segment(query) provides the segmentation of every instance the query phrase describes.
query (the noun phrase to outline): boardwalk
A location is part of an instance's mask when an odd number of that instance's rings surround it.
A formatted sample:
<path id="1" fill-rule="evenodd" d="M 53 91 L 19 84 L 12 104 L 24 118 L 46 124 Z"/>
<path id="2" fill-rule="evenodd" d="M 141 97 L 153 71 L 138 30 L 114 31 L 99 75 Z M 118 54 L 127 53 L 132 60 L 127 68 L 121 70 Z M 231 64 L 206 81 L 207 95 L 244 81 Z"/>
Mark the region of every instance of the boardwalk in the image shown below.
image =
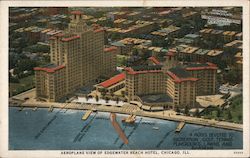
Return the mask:
<path id="1" fill-rule="evenodd" d="M 180 122 L 180 120 L 185 122 L 188 123 L 200 125 L 209 126 L 220 128 L 228 129 L 232 130 L 243 131 L 243 125 L 241 124 L 232 123 L 223 121 L 218 121 L 200 118 L 190 117 L 190 116 L 170 115 L 164 115 L 164 113 L 150 112 L 148 112 L 141 110 L 133 108 L 133 111 L 132 108 L 128 110 L 128 106 L 126 107 L 119 107 L 111 106 L 109 107 L 104 105 L 100 105 L 96 106 L 84 104 L 68 103 L 53 103 L 53 107 L 56 108 L 61 108 L 79 110 L 92 110 L 93 106 L 97 111 L 109 112 L 127 114 L 131 115 L 132 114 L 139 116 L 149 117 L 154 118 L 163 119 L 167 120 Z M 19 107 L 21 106 L 34 108 L 36 106 L 39 108 L 49 108 L 51 105 L 51 103 L 47 102 L 30 101 L 30 100 L 23 103 L 20 106 L 16 104 L 9 104 L 10 106 Z"/>

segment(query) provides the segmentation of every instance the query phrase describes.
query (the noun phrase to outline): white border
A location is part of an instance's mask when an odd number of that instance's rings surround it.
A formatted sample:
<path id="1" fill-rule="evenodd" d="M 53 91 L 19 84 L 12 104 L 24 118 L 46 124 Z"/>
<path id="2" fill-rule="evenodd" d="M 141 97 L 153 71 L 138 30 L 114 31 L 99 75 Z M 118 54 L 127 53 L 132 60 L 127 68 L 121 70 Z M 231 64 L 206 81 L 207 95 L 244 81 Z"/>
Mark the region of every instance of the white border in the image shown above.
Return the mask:
<path id="1" fill-rule="evenodd" d="M 8 151 L 8 81 L 8 13 L 8 7 L 23 6 L 43 7 L 50 6 L 65 6 L 69 7 L 100 6 L 104 7 L 105 6 L 110 7 L 119 6 L 142 6 L 166 7 L 177 6 L 195 6 L 199 7 L 206 6 L 243 6 L 243 72 L 243 89 L 243 113 L 244 111 L 243 117 L 244 121 L 243 132 L 243 150 L 187 150 L 191 153 L 188 155 L 163 155 L 163 157 L 210 157 L 246 157 L 250 156 L 249 153 L 249 112 L 250 108 L 249 107 L 249 27 L 249 0 L 211 0 L 207 1 L 203 0 L 174 0 L 172 1 L 168 0 L 162 1 L 164 0 L 136 0 L 138 1 L 126 0 L 127 1 L 114 0 L 104 1 L 106 0 L 92 1 L 87 0 L 85 1 L 64 1 L 58 0 L 60 1 L 0 1 L 0 20 L 1 18 L 0 27 L 0 46 L 1 44 L 0 51 L 1 49 L 0 56 L 0 77 L 0 101 L 1 99 L 0 110 L 0 157 L 70 157 L 89 157 L 93 155 L 61 155 L 59 150 L 51 150 L 47 151 L 37 150 L 12 151 Z M 143 157 L 143 155 L 95 155 L 97 157 Z M 242 151 L 244 154 L 234 154 L 235 151 Z M 145 155 L 148 157 L 157 157 L 157 155 Z"/>

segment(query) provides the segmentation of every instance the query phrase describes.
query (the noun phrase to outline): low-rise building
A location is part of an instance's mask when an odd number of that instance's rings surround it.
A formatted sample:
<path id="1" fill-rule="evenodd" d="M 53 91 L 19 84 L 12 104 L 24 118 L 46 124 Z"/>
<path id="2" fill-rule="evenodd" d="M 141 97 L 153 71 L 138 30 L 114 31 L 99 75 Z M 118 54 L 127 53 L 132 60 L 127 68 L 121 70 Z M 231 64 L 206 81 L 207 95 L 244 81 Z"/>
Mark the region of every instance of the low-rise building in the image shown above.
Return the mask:
<path id="1" fill-rule="evenodd" d="M 154 31 L 150 34 L 158 38 L 164 38 L 164 39 L 168 37 L 175 37 L 177 35 L 180 30 L 180 28 L 172 25 L 168 26 L 167 28 L 163 28 L 157 31 Z"/>
<path id="2" fill-rule="evenodd" d="M 117 47 L 119 51 L 118 50 L 119 54 L 123 54 L 126 55 L 130 53 L 134 47 L 134 46 L 141 45 L 147 46 L 151 46 L 152 43 L 151 40 L 140 39 L 136 38 L 125 38 L 121 40 L 116 42 L 114 42 L 110 45 Z"/>
<path id="3" fill-rule="evenodd" d="M 125 73 L 121 73 L 119 74 L 114 76 L 107 80 L 96 85 L 95 86 L 97 92 L 103 92 L 105 91 L 106 93 L 111 94 L 119 90 L 120 90 L 125 87 Z"/>
<path id="4" fill-rule="evenodd" d="M 235 64 L 234 64 L 236 68 L 237 71 L 242 73 L 239 74 L 242 74 L 243 68 L 243 59 L 242 52 L 237 52 L 239 53 L 235 53 L 237 54 L 233 57 L 235 57 Z"/>

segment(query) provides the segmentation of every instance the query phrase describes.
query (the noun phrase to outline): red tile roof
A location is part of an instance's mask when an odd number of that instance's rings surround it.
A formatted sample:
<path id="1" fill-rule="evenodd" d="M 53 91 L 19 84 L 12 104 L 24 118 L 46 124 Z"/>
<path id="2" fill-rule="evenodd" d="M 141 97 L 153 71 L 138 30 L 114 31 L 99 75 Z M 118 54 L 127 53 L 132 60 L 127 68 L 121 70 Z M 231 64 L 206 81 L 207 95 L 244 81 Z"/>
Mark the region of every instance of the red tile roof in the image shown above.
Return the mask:
<path id="1" fill-rule="evenodd" d="M 158 73 L 163 71 L 161 70 L 147 70 L 135 71 L 130 67 L 126 67 L 125 69 L 128 73 L 129 74 L 134 75 L 139 74 L 152 73 Z"/>
<path id="2" fill-rule="evenodd" d="M 119 74 L 99 84 L 99 85 L 105 88 L 109 87 L 115 84 L 124 80 L 125 79 L 125 75 L 126 74 L 122 73 L 120 74 Z"/>
<path id="3" fill-rule="evenodd" d="M 160 65 L 160 62 L 154 57 L 152 56 L 147 59 L 151 60 L 154 64 L 159 65 Z"/>
<path id="4" fill-rule="evenodd" d="M 218 69 L 217 65 L 216 65 L 212 63 L 207 62 L 207 64 L 208 66 L 193 67 L 188 67 L 184 69 L 188 70 L 192 70 L 190 71 L 195 70 L 210 70 L 208 69 L 213 70 L 217 70 Z"/>
<path id="5" fill-rule="evenodd" d="M 49 38 L 49 40 L 53 40 L 57 39 L 53 36 Z"/>
<path id="6" fill-rule="evenodd" d="M 170 51 L 165 55 L 170 56 L 174 56 L 175 54 L 175 53 Z"/>
<path id="7" fill-rule="evenodd" d="M 72 11 L 71 14 L 77 15 L 81 15 L 83 13 L 80 11 Z"/>
<path id="8" fill-rule="evenodd" d="M 104 48 L 104 52 L 110 52 L 118 49 L 118 48 L 114 46 L 110 46 L 112 47 Z"/>
<path id="9" fill-rule="evenodd" d="M 56 71 L 57 70 L 61 69 L 65 67 L 64 65 L 61 65 L 53 68 L 49 68 L 43 67 L 45 68 L 41 67 L 35 67 L 34 70 L 37 71 L 45 71 L 49 73 L 52 73 Z"/>
<path id="10" fill-rule="evenodd" d="M 80 36 L 76 35 L 77 36 L 73 36 L 66 38 L 64 38 L 60 39 L 64 42 L 67 42 L 72 40 L 80 38 Z"/>
<path id="11" fill-rule="evenodd" d="M 178 83 L 186 81 L 196 81 L 199 79 L 197 78 L 190 77 L 184 78 L 180 78 L 173 73 L 169 71 L 167 73 L 173 80 L 174 78 L 174 82 Z"/>
<path id="12" fill-rule="evenodd" d="M 63 37 L 65 35 L 63 33 L 59 33 L 53 36 L 57 37 Z"/>

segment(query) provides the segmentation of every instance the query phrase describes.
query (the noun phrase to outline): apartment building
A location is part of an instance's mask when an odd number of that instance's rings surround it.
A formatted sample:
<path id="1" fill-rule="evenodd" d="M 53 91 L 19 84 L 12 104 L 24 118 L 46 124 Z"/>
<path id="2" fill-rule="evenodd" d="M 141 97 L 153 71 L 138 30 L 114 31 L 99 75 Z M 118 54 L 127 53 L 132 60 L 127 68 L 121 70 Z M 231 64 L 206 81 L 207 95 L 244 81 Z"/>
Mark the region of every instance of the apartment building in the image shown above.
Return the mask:
<path id="1" fill-rule="evenodd" d="M 91 26 L 87 26 L 82 17 L 82 13 L 79 11 L 73 11 L 71 14 L 71 21 L 69 24 L 68 29 L 59 34 L 54 35 L 50 39 L 50 54 L 51 62 L 54 66 L 52 67 L 48 65 L 44 67 L 34 69 L 36 74 L 36 84 L 37 98 L 42 99 L 48 101 L 57 101 L 64 96 L 73 92 L 82 86 L 89 84 L 94 83 L 99 76 L 105 75 L 105 72 L 109 71 L 112 72 L 113 70 L 113 66 L 99 66 L 102 65 L 106 65 L 103 63 L 109 63 L 110 56 L 106 56 L 104 52 L 104 33 L 103 29 L 96 25 Z M 114 62 L 110 63 L 114 65 Z"/>
<path id="2" fill-rule="evenodd" d="M 118 51 L 118 48 L 113 46 L 109 47 L 108 47 L 104 49 L 103 60 L 103 74 L 106 76 L 113 76 L 115 71 L 116 71 L 116 63 Z M 107 62 L 108 61 L 110 62 Z"/>
<path id="3" fill-rule="evenodd" d="M 166 90 L 168 95 L 173 98 L 174 106 L 177 106 L 182 108 L 186 106 L 192 107 L 196 106 L 195 105 L 196 96 L 201 95 L 210 95 L 215 94 L 216 90 L 216 74 L 217 66 L 211 63 L 206 63 L 202 64 L 198 63 L 193 63 L 195 64 L 190 64 L 185 66 L 177 67 L 170 68 L 167 72 L 168 76 L 167 83 L 167 88 Z"/>
<path id="4" fill-rule="evenodd" d="M 137 66 L 125 68 L 125 72 L 126 76 L 125 85 L 126 90 L 128 99 L 131 100 L 136 100 L 136 97 L 140 95 L 155 94 L 160 93 L 164 93 L 165 89 L 164 84 L 166 75 L 163 74 L 161 68 L 163 66 L 159 65 L 146 65 L 144 66 Z"/>
<path id="5" fill-rule="evenodd" d="M 185 70 L 189 72 L 190 73 L 192 77 L 200 79 L 197 82 L 197 88 L 198 90 L 196 95 L 212 95 L 216 93 L 216 77 L 217 69 L 218 69 L 216 65 L 212 63 L 206 62 L 208 63 L 200 63 L 190 64 L 186 66 L 185 65 Z"/>
<path id="6" fill-rule="evenodd" d="M 178 108 L 176 107 L 183 108 L 187 105 L 190 109 L 191 108 L 195 106 L 195 104 L 197 85 L 198 78 L 196 78 L 192 77 L 190 73 L 189 73 L 184 69 L 180 67 L 175 67 L 168 70 L 167 73 L 168 76 L 166 84 L 167 86 L 166 91 L 169 96 L 173 99 L 173 107 L 171 108 Z"/>
<path id="7" fill-rule="evenodd" d="M 36 84 L 36 96 L 40 99 L 45 100 L 49 100 L 53 101 L 64 96 L 66 89 L 66 79 L 65 81 L 66 74 L 66 70 L 64 65 L 58 66 L 54 64 L 50 64 L 45 67 L 34 68 L 35 72 Z"/>

